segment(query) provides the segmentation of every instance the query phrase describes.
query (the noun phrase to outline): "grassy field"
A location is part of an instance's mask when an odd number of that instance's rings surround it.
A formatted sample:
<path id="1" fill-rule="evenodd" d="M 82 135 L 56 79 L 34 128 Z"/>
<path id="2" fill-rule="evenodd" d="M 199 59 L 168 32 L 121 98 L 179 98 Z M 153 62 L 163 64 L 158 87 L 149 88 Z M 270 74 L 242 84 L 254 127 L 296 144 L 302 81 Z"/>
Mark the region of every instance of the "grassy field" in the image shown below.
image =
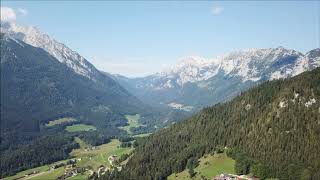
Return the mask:
<path id="1" fill-rule="evenodd" d="M 196 172 L 199 172 L 199 174 L 209 178 L 224 173 L 228 173 L 235 174 L 234 167 L 235 161 L 232 159 L 228 157 L 227 157 L 225 153 L 221 154 L 215 154 L 214 156 L 208 155 L 206 156 L 208 157 L 202 157 L 200 160 L 199 166 L 196 168 Z"/>
<path id="2" fill-rule="evenodd" d="M 132 134 L 131 128 L 135 128 L 138 127 L 143 126 L 143 125 L 139 123 L 140 115 L 141 114 L 138 114 L 134 115 L 127 115 L 124 117 L 128 120 L 128 124 L 130 125 L 119 127 L 119 128 L 124 130 L 127 131 L 128 134 Z"/>
<path id="3" fill-rule="evenodd" d="M 13 176 L 7 177 L 3 179 L 6 180 L 11 180 L 18 179 L 20 177 L 24 176 L 26 174 L 33 172 L 33 171 L 44 172 L 49 170 L 49 166 L 47 165 L 39 167 L 31 169 L 30 169 L 23 171 L 20 172 Z"/>
<path id="4" fill-rule="evenodd" d="M 76 125 L 68 126 L 64 129 L 69 132 L 74 132 L 85 131 L 96 130 L 96 127 L 92 126 L 93 125 L 79 124 L 74 124 Z"/>
<path id="5" fill-rule="evenodd" d="M 75 138 L 75 141 L 80 144 L 80 149 L 74 149 L 70 154 L 73 158 L 82 160 L 76 162 L 76 166 L 79 167 L 85 167 L 85 168 L 89 167 L 93 170 L 96 171 L 100 165 L 108 166 L 111 167 L 108 161 L 108 157 L 112 155 L 117 155 L 119 158 L 122 154 L 131 152 L 134 148 L 120 148 L 120 141 L 116 139 L 112 139 L 109 143 L 94 147 L 94 148 L 83 141 L 79 138 Z M 13 176 L 4 178 L 6 180 L 12 180 L 17 178 L 22 177 L 26 174 L 35 171 L 40 172 L 36 174 L 23 179 L 40 180 L 51 180 L 55 179 L 60 176 L 64 173 L 64 167 L 61 167 L 54 170 L 49 170 L 51 165 L 47 165 L 39 167 L 20 172 Z M 88 171 L 84 174 L 79 174 L 71 179 L 75 180 L 85 180 L 88 176 Z M 62 160 L 61 162 L 65 162 L 68 160 Z"/>
<path id="6" fill-rule="evenodd" d="M 75 137 L 75 142 L 79 144 L 80 148 L 79 146 L 79 149 L 83 149 L 83 151 L 86 147 L 87 148 L 91 146 L 89 145 L 82 140 L 78 137 Z"/>
<path id="7" fill-rule="evenodd" d="M 13 176 L 7 177 L 2 180 L 13 180 L 18 179 L 26 174 L 36 171 L 39 173 L 35 174 L 34 174 L 28 177 L 22 178 L 20 178 L 24 180 L 28 179 L 35 180 L 33 179 L 39 180 L 44 179 L 44 177 L 48 176 L 48 179 L 57 179 L 54 177 L 57 177 L 63 174 L 64 171 L 62 172 L 61 168 L 55 169 L 54 171 L 50 171 L 51 164 L 52 165 L 58 163 L 64 163 L 68 160 L 62 160 L 48 165 L 44 165 L 39 167 L 34 168 L 23 171 L 20 172 Z M 62 168 L 63 170 L 63 167 Z"/>
<path id="8" fill-rule="evenodd" d="M 180 180 L 191 179 L 189 175 L 187 170 L 185 170 L 179 173 L 174 173 L 167 177 L 169 178 L 166 179 L 171 180 Z M 200 178 L 196 178 L 194 179 L 198 179 Z"/>
<path id="9" fill-rule="evenodd" d="M 95 147 L 95 149 L 93 150 L 86 150 L 89 146 L 84 143 L 84 142 L 78 138 L 78 139 L 75 140 L 80 144 L 80 148 L 78 149 L 73 150 L 70 155 L 76 158 L 81 158 L 81 161 L 77 162 L 77 166 L 80 167 L 86 167 L 90 166 L 93 170 L 97 170 L 100 165 L 109 166 L 110 166 L 108 159 L 109 156 L 114 155 L 120 156 L 125 153 L 128 153 L 134 149 L 130 148 L 121 148 L 120 145 L 120 141 L 116 139 L 113 139 L 110 143 Z"/>
<path id="10" fill-rule="evenodd" d="M 88 179 L 89 173 L 90 172 L 85 172 L 84 174 L 80 174 L 76 176 L 68 178 L 68 180 L 84 180 Z"/>
<path id="11" fill-rule="evenodd" d="M 199 163 L 198 167 L 195 168 L 195 172 L 197 172 L 196 178 L 195 176 L 194 179 L 201 179 L 201 175 L 209 179 L 211 179 L 217 175 L 224 173 L 229 173 L 233 174 L 235 173 L 234 168 L 235 161 L 231 158 L 227 157 L 225 153 L 221 153 L 223 154 L 215 154 L 214 156 L 210 155 L 206 155 L 203 157 L 199 159 Z M 191 179 L 188 173 L 188 170 L 184 170 L 183 172 L 175 174 L 170 175 L 168 178 L 170 180 Z"/>
<path id="12" fill-rule="evenodd" d="M 51 121 L 48 121 L 50 122 L 45 125 L 48 127 L 50 127 L 56 125 L 65 123 L 69 122 L 73 122 L 77 121 L 76 119 L 69 117 L 64 117 L 66 118 L 62 118 Z"/>
<path id="13" fill-rule="evenodd" d="M 45 180 L 43 179 L 50 180 L 55 180 L 64 173 L 64 167 L 59 167 L 61 168 L 57 168 L 57 169 L 45 172 L 42 173 L 38 175 L 31 178 L 29 179 L 34 180 Z"/>
<path id="14" fill-rule="evenodd" d="M 59 167 L 61 168 L 58 168 L 52 171 L 43 172 L 43 173 L 39 175 L 29 179 L 32 180 L 55 180 L 64 173 L 64 167 Z M 83 173 L 85 174 L 79 174 L 76 176 L 68 178 L 68 180 L 87 180 L 88 178 L 89 173 L 87 172 Z"/>

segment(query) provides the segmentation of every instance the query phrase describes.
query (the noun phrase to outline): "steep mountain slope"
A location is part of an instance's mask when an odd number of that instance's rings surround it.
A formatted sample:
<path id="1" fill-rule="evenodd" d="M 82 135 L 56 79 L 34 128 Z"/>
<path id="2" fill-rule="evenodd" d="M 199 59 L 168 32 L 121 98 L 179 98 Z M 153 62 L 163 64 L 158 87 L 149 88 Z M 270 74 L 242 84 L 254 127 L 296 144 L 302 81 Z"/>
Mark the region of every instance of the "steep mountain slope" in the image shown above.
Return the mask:
<path id="1" fill-rule="evenodd" d="M 177 110 L 172 110 L 171 108 L 157 109 L 153 109 L 146 105 L 141 103 L 141 102 L 133 97 L 129 97 L 130 93 L 126 90 L 119 86 L 120 85 L 110 78 L 114 77 L 107 73 L 103 73 L 98 70 L 83 57 L 63 44 L 53 39 L 46 34 L 38 30 L 37 28 L 28 26 L 22 26 L 15 23 L 1 22 L 1 30 L 6 36 L 16 40 L 20 40 L 28 44 L 42 49 L 55 58 L 59 62 L 69 68 L 69 70 L 94 82 L 87 81 L 96 84 L 104 84 L 101 86 L 106 86 L 105 90 L 108 91 L 108 89 L 114 86 L 119 96 L 123 96 L 124 101 L 129 101 L 125 104 L 118 103 L 116 99 L 108 103 L 114 103 L 118 106 L 117 110 L 123 108 L 123 112 L 124 112 L 133 105 L 136 109 L 140 109 L 141 117 L 140 122 L 149 126 L 143 129 L 139 129 L 138 131 L 151 131 L 158 128 L 165 126 L 172 122 L 180 119 L 180 117 L 185 117 L 185 113 Z M 115 96 L 114 98 L 119 98 Z"/>
<path id="2" fill-rule="evenodd" d="M 124 124 L 125 122 L 123 115 L 129 113 L 138 113 L 144 106 L 140 101 L 130 94 L 112 79 L 100 73 L 96 75 L 94 81 L 86 77 L 74 72 L 71 68 L 62 63 L 42 49 L 34 47 L 16 39 L 12 39 L 10 36 L 2 35 L 1 40 L 1 126 L 2 130 L 13 130 L 38 131 L 40 123 L 44 123 L 59 117 L 68 116 L 75 117 L 82 121 L 93 123 L 105 127 L 109 125 Z"/>
<path id="3" fill-rule="evenodd" d="M 46 34 L 42 32 L 35 27 L 29 26 L 24 26 L 11 22 L 1 22 L 1 32 L 15 39 L 18 39 L 22 41 L 35 47 L 38 47 L 43 49 L 58 60 L 60 62 L 66 65 L 70 68 L 76 73 L 86 77 L 93 80 L 97 80 L 101 75 L 95 67 L 86 60 L 86 59 L 76 52 L 72 50 L 63 44 L 53 39 Z"/>
<path id="4" fill-rule="evenodd" d="M 128 90 L 144 101 L 154 105 L 166 105 L 175 108 L 172 104 L 178 104 L 179 106 L 191 107 L 195 110 L 205 106 L 229 100 L 243 91 L 262 82 L 269 80 L 291 77 L 305 71 L 313 69 L 320 66 L 320 49 L 313 50 L 305 54 L 280 47 L 279 48 L 259 49 L 252 49 L 234 52 L 212 59 L 206 59 L 198 57 L 190 57 L 183 60 L 170 70 L 152 75 L 147 77 L 130 79 L 122 76 L 115 76 L 115 79 Z"/>
<path id="5" fill-rule="evenodd" d="M 320 159 L 319 153 L 320 147 L 320 67 L 312 71 L 303 73 L 295 77 L 284 80 L 278 80 L 264 83 L 247 91 L 229 102 L 204 109 L 189 119 L 175 124 L 152 135 L 144 141 L 141 141 L 134 155 L 129 161 L 121 174 L 107 175 L 103 178 L 126 179 L 163 179 L 172 173 L 183 171 L 189 158 L 201 158 L 205 153 L 212 153 L 218 146 L 227 147 L 238 154 L 236 159 L 240 173 L 254 172 L 255 175 L 266 177 L 278 177 L 282 179 L 302 179 L 306 178 L 319 179 Z M 254 170 L 260 168 L 258 174 Z"/>

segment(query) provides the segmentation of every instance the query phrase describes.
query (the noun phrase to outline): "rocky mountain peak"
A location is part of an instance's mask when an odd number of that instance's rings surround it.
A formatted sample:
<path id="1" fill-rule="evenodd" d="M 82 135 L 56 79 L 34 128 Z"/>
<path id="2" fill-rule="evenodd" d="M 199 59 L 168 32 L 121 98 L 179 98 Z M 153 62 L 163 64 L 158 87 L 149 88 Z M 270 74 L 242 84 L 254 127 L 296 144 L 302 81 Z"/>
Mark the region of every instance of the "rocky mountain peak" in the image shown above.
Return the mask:
<path id="1" fill-rule="evenodd" d="M 38 47 L 43 49 L 56 58 L 60 62 L 65 64 L 75 72 L 90 79 L 95 80 L 94 75 L 97 71 L 87 60 L 76 52 L 72 50 L 65 45 L 53 39 L 48 35 L 42 32 L 35 27 L 29 26 L 24 26 L 11 22 L 1 22 L 1 32 L 10 37 L 14 39 L 18 39 L 22 41 L 35 47 Z"/>

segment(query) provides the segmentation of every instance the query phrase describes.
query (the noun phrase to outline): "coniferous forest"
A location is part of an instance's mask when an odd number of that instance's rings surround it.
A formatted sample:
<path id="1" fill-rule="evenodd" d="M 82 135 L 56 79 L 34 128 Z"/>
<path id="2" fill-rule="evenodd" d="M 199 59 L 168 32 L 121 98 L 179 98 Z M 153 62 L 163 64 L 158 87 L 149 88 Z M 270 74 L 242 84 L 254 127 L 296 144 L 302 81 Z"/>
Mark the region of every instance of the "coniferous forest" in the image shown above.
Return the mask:
<path id="1" fill-rule="evenodd" d="M 205 154 L 214 152 L 219 147 L 226 147 L 228 155 L 236 160 L 235 170 L 239 174 L 245 174 L 250 173 L 261 178 L 275 177 L 286 180 L 297 179 L 320 179 L 320 111 L 319 107 L 320 91 L 320 68 L 310 71 L 290 79 L 267 82 L 249 90 L 229 102 L 206 108 L 192 117 L 176 124 L 166 129 L 162 129 L 145 140 L 138 142 L 138 146 L 134 154 L 122 172 L 106 175 L 101 179 L 163 179 L 175 172 L 181 172 L 186 168 L 188 160 L 201 157 Z"/>

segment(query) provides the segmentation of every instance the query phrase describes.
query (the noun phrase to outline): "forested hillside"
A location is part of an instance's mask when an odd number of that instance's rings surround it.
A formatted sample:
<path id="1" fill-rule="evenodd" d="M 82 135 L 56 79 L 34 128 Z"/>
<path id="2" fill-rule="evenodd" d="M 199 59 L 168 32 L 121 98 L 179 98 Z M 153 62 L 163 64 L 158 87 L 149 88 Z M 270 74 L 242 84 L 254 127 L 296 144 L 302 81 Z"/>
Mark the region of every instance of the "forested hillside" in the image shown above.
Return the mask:
<path id="1" fill-rule="evenodd" d="M 108 124 L 126 123 L 122 115 L 129 113 L 137 113 L 144 108 L 140 101 L 131 95 L 113 80 L 106 76 L 101 74 L 99 79 L 93 81 L 87 78 L 74 73 L 71 69 L 56 60 L 56 59 L 40 48 L 36 48 L 18 40 L 2 37 L 1 42 L 1 124 L 2 130 L 8 130 L 12 129 L 32 132 L 38 131 L 40 123 L 45 123 L 56 118 L 66 116 L 75 117 L 84 121 L 105 126 Z"/>
<path id="2" fill-rule="evenodd" d="M 0 146 L 1 160 L 0 169 L 2 177 L 24 169 L 56 161 L 60 159 L 64 159 L 75 146 L 73 143 L 73 136 L 66 132 L 64 127 L 76 123 L 83 123 L 95 126 L 97 130 L 93 132 L 85 132 L 81 133 L 82 138 L 92 145 L 104 143 L 111 137 L 126 133 L 120 130 L 117 126 L 126 125 L 127 121 L 123 116 L 129 114 L 142 113 L 145 107 L 140 101 L 130 94 L 112 79 L 102 74 L 96 76 L 94 81 L 84 76 L 78 74 L 64 64 L 59 62 L 52 56 L 42 49 L 31 46 L 19 40 L 9 38 L 1 34 L 1 127 L 1 140 Z M 48 122 L 64 117 L 72 117 L 76 121 L 50 127 L 45 126 Z M 48 155 L 38 155 L 49 153 Z"/>
<path id="3" fill-rule="evenodd" d="M 179 172 L 185 169 L 187 162 L 190 158 L 200 158 L 206 153 L 214 152 L 217 147 L 227 147 L 230 155 L 236 159 L 237 173 L 241 174 L 250 172 L 262 178 L 275 177 L 282 179 L 320 179 L 320 107 L 320 67 L 312 71 L 307 72 L 290 79 L 267 82 L 247 91 L 229 102 L 206 108 L 189 119 L 175 124 L 152 135 L 144 141 L 140 142 L 134 155 L 120 174 L 107 175 L 102 178 L 107 179 L 164 179 L 174 172 Z"/>

